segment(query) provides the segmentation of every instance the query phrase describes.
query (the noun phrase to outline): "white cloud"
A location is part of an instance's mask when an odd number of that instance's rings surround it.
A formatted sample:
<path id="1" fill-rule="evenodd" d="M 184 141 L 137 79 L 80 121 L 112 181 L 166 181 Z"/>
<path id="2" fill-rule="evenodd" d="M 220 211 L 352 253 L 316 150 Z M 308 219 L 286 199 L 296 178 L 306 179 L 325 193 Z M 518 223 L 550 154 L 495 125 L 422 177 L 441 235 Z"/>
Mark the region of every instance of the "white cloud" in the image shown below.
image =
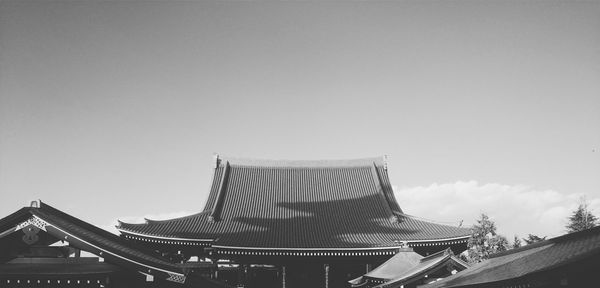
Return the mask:
<path id="1" fill-rule="evenodd" d="M 179 212 L 174 212 L 154 214 L 148 214 L 141 216 L 128 216 L 118 217 L 112 220 L 110 224 L 103 225 L 99 225 L 99 227 L 110 232 L 115 234 L 119 234 L 118 230 L 114 227 L 119 224 L 118 223 L 119 220 L 126 223 L 144 223 L 145 219 L 154 220 L 165 220 L 178 218 L 191 215 L 195 213 L 193 213 L 186 211 L 177 211 Z"/>
<path id="2" fill-rule="evenodd" d="M 510 242 L 515 234 L 522 238 L 530 234 L 553 237 L 564 234 L 567 218 L 579 203 L 580 199 L 583 195 L 562 193 L 552 190 L 536 190 L 535 188 L 523 185 L 507 185 L 494 183 L 480 184 L 475 181 L 459 181 L 454 183 L 434 184 L 427 186 L 394 188 L 396 198 L 405 213 L 428 219 L 454 223 L 464 220 L 463 226 L 469 227 L 474 224 L 480 213 L 485 212 L 496 224 L 499 233 L 507 237 Z M 594 212 L 600 211 L 600 198 L 587 199 L 590 209 Z"/>

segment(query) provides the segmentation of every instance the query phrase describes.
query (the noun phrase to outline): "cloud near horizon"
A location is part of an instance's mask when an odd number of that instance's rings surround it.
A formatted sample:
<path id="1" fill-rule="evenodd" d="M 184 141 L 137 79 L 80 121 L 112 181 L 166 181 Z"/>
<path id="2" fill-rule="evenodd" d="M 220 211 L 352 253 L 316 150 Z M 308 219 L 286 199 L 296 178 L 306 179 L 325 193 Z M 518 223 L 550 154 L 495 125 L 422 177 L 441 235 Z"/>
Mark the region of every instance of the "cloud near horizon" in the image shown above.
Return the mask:
<path id="1" fill-rule="evenodd" d="M 508 238 L 512 242 L 514 235 L 523 238 L 530 234 L 551 238 L 566 233 L 565 227 L 567 219 L 579 204 L 583 194 L 567 194 L 552 190 L 540 190 L 524 185 L 507 185 L 495 183 L 480 184 L 476 181 L 456 181 L 458 182 L 439 184 L 435 183 L 428 186 L 408 187 L 394 187 L 395 195 L 404 212 L 408 214 L 445 223 L 458 223 L 463 220 L 463 226 L 468 227 L 474 224 L 481 213 L 486 213 L 496 224 L 498 233 Z M 600 199 L 586 199 L 589 208 L 595 215 L 600 209 Z"/>

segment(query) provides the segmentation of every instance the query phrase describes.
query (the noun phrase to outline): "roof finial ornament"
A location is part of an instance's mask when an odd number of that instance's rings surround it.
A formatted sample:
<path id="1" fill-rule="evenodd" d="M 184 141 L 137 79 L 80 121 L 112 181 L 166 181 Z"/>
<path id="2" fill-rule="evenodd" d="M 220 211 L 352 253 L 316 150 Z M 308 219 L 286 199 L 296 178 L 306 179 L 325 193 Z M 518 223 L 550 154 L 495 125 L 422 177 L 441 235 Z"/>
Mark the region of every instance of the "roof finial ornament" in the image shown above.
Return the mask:
<path id="1" fill-rule="evenodd" d="M 383 160 L 384 164 L 383 162 L 384 166 L 384 170 L 387 171 L 388 169 L 388 165 L 387 167 L 388 161 L 388 156 L 386 153 L 383 158 L 384 158 Z"/>
<path id="2" fill-rule="evenodd" d="M 220 162 L 219 155 L 218 153 L 214 153 L 215 163 L 215 167 L 214 167 L 215 169 L 219 167 Z"/>
<path id="3" fill-rule="evenodd" d="M 30 202 L 30 207 L 33 208 L 39 208 L 39 206 L 40 206 L 38 201 L 36 200 L 34 200 Z"/>

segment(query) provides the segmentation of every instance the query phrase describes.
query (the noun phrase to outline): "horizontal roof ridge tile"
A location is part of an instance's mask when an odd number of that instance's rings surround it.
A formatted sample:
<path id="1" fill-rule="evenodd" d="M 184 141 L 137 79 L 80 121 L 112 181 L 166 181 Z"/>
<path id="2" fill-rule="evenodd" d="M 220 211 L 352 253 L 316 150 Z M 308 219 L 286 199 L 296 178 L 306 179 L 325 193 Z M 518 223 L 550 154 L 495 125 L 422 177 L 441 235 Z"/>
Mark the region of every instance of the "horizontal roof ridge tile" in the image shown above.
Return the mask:
<path id="1" fill-rule="evenodd" d="M 158 220 L 151 219 L 144 217 L 145 222 L 143 223 L 130 223 L 119 220 L 117 220 L 119 224 L 118 228 L 122 226 L 123 225 L 140 227 L 138 226 L 145 226 L 149 224 L 153 224 L 170 223 L 177 221 L 183 221 L 187 219 L 194 218 L 202 216 L 202 214 L 208 214 L 211 212 L 209 211 L 201 211 L 203 212 L 195 213 L 193 214 L 170 219 Z"/>
<path id="2" fill-rule="evenodd" d="M 384 156 L 350 159 L 332 159 L 310 160 L 299 160 L 277 159 L 244 158 L 238 157 L 233 157 L 218 155 L 217 162 L 222 165 L 227 162 L 232 166 L 246 166 L 269 167 L 274 167 L 283 168 L 287 167 L 292 168 L 323 168 L 330 167 L 334 168 L 349 167 L 356 167 L 369 166 L 375 163 L 379 166 L 385 166 L 385 160 Z"/>

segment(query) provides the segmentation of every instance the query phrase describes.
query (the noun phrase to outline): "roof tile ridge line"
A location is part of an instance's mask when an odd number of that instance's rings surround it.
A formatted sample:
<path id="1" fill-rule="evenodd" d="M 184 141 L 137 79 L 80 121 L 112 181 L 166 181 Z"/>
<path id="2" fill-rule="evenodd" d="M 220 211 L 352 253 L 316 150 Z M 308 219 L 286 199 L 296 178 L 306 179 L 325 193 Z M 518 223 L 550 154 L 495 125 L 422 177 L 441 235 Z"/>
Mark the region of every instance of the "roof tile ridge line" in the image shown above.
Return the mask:
<path id="1" fill-rule="evenodd" d="M 467 268 L 471 267 L 471 264 L 470 264 L 463 260 L 458 256 L 456 255 L 454 255 L 450 257 L 453 259 L 453 260 Z"/>
<path id="2" fill-rule="evenodd" d="M 35 216 L 41 217 L 41 215 L 45 215 L 48 217 L 52 217 L 61 218 L 95 234 L 109 239 L 114 241 L 122 245 L 125 245 L 123 239 L 117 235 L 112 233 L 86 221 L 74 216 L 43 202 L 40 199 L 38 208 L 30 210 L 32 215 L 37 215 Z M 44 219 L 45 221 L 52 222 L 47 219 Z"/>
<path id="3" fill-rule="evenodd" d="M 438 242 L 455 241 L 459 241 L 463 240 L 466 241 L 471 237 L 470 233 L 469 235 L 465 235 L 452 237 L 446 238 L 423 239 L 415 240 L 404 240 L 404 241 L 409 242 L 409 246 L 411 243 L 427 243 Z"/>
<path id="4" fill-rule="evenodd" d="M 421 262 L 435 258 L 441 255 L 446 255 L 446 254 L 451 256 L 454 255 L 454 254 L 450 248 L 451 247 L 449 247 L 445 249 L 424 257 L 421 259 L 420 260 Z"/>
<path id="5" fill-rule="evenodd" d="M 131 243 L 117 235 L 107 231 L 92 224 L 71 215 L 40 201 L 40 207 L 32 211 L 32 216 L 40 218 L 56 228 L 62 230 L 70 235 L 74 235 L 76 232 L 69 230 L 73 228 L 66 227 L 56 224 L 55 219 L 47 219 L 53 217 L 63 221 L 71 222 L 81 229 L 89 231 L 97 236 L 103 237 L 121 246 L 126 247 L 156 259 L 163 260 L 169 263 L 168 259 L 162 259 L 163 257 L 159 255 L 156 255 L 156 251 L 146 249 L 139 247 L 130 247 Z M 87 241 L 95 245 L 102 245 L 95 239 Z M 80 236 L 75 238 L 82 238 Z"/>
<path id="6" fill-rule="evenodd" d="M 425 218 L 421 217 L 404 213 L 400 213 L 401 216 L 413 219 L 419 221 L 427 222 L 433 224 L 447 226 L 455 228 L 470 229 L 472 229 L 471 228 L 459 226 L 456 226 L 449 224 L 453 222 L 449 222 L 441 221 Z"/>
<path id="7" fill-rule="evenodd" d="M 368 166 L 374 162 L 384 165 L 386 165 L 384 157 L 370 157 L 346 159 L 311 159 L 305 160 L 283 159 L 250 158 L 236 157 L 225 155 L 217 155 L 217 166 L 219 165 L 219 161 L 225 161 L 230 162 L 230 165 L 235 166 L 266 167 L 289 167 L 293 168 L 298 167 L 302 168 L 311 167 L 331 167 L 335 168 L 344 167 L 355 167 Z"/>
<path id="8" fill-rule="evenodd" d="M 384 194 L 388 197 L 390 205 L 398 217 L 399 215 L 402 220 L 402 214 L 404 213 L 397 200 L 395 196 L 393 188 L 389 177 L 387 165 L 387 156 L 384 156 L 383 172 L 380 172 L 379 168 L 375 170 L 377 170 L 380 179 L 382 184 Z"/>
<path id="9" fill-rule="evenodd" d="M 124 222 L 118 219 L 117 220 L 118 224 L 114 226 L 119 230 L 128 230 L 130 229 L 124 226 L 123 225 L 123 224 L 127 226 L 136 226 L 134 227 L 146 226 L 152 224 L 157 224 L 164 223 L 181 220 L 191 218 L 202 216 L 202 214 L 206 214 L 209 212 L 207 211 L 204 211 L 196 213 L 189 215 L 183 216 L 175 218 L 168 219 L 158 220 L 149 219 L 144 217 L 145 223 L 132 223 Z"/>
<path id="10" fill-rule="evenodd" d="M 157 220 L 153 219 L 149 219 L 144 217 L 144 220 L 147 222 L 145 223 L 133 223 L 130 225 L 142 225 L 156 223 L 162 223 L 175 221 L 185 219 L 201 216 L 203 214 L 207 214 L 207 212 L 206 211 L 203 211 L 195 213 L 192 214 L 174 218 L 168 219 Z"/>
<path id="11" fill-rule="evenodd" d="M 26 216 L 27 214 L 31 215 L 32 208 L 28 206 L 27 207 L 23 207 L 12 213 L 1 219 L 0 220 L 0 227 L 4 226 L 2 225 L 7 225 L 12 227 L 12 221 L 13 223 L 15 219 L 22 218 L 26 218 L 31 216 Z"/>
<path id="12" fill-rule="evenodd" d="M 213 186 L 217 176 L 217 170 L 220 165 L 222 161 L 221 155 L 217 153 L 214 153 L 214 167 L 213 167 L 208 188 L 208 193 L 205 197 L 205 202 L 201 210 L 201 212 L 211 212 L 209 205 L 209 201 L 213 193 Z"/>
<path id="13" fill-rule="evenodd" d="M 419 276 L 426 273 L 430 269 L 435 269 L 439 266 L 443 264 L 445 260 L 453 258 L 449 255 L 445 255 L 445 256 L 438 259 L 430 263 L 424 265 L 424 267 L 420 267 L 416 266 L 406 272 L 411 272 L 412 274 L 405 275 L 391 280 L 383 284 L 387 285 L 382 287 L 393 287 L 392 285 L 400 281 L 409 281 L 416 278 L 420 278 Z M 422 263 L 424 262 L 419 262 Z"/>
<path id="14" fill-rule="evenodd" d="M 220 180 L 218 192 L 214 201 L 213 207 L 211 213 L 208 218 L 209 222 L 215 222 L 219 220 L 222 208 L 224 196 L 227 185 L 228 176 L 230 169 L 229 161 L 225 161 L 224 170 Z M 214 168 L 217 169 L 219 168 Z"/>
<path id="15" fill-rule="evenodd" d="M 454 256 L 454 253 L 450 247 L 449 247 L 445 249 L 434 253 L 430 255 L 424 256 L 426 257 L 421 258 L 421 262 L 433 259 L 439 257 L 440 255 L 444 255 L 444 257 L 450 257 Z"/>
<path id="16" fill-rule="evenodd" d="M 490 255 L 488 259 L 498 258 L 501 257 L 514 254 L 533 249 L 541 247 L 548 246 L 555 244 L 557 243 L 553 241 L 550 241 L 556 238 L 554 238 L 546 240 L 537 242 L 523 246 L 500 252 Z"/>
<path id="17" fill-rule="evenodd" d="M 150 266 L 151 264 L 142 263 L 142 261 L 147 261 L 153 264 L 165 265 L 160 263 L 146 259 L 132 259 L 128 257 L 121 255 L 117 252 L 111 251 L 108 249 L 112 247 L 105 248 L 101 247 L 101 243 L 92 243 L 79 235 L 75 235 L 75 232 L 71 231 L 67 231 L 64 227 L 51 222 L 54 222 L 47 219 L 43 219 L 41 216 L 33 215 L 46 222 L 57 230 L 74 238 L 98 250 L 106 252 L 114 256 L 122 259 L 126 261 L 134 263 L 141 266 L 163 272 L 170 273 L 178 274 L 184 276 L 185 274 L 183 273 L 171 271 L 162 268 Z M 149 255 L 146 253 L 135 248 L 134 250 L 139 253 L 144 254 L 151 257 L 155 260 L 161 260 L 165 262 L 173 265 L 173 267 L 180 269 L 180 268 L 173 264 L 175 263 L 170 263 L 167 259 L 163 259 L 159 256 Z M 126 245 L 121 245 L 127 248 L 131 248 Z M 135 254 L 131 256 L 137 257 Z"/>
<path id="18" fill-rule="evenodd" d="M 400 215 L 393 209 L 388 196 L 383 190 L 383 186 L 381 184 L 381 179 L 377 170 L 377 166 L 375 162 L 374 161 L 370 167 L 371 173 L 376 186 L 377 191 L 381 191 L 385 199 L 387 206 L 390 211 L 392 215 L 391 219 L 391 222 L 396 223 L 400 222 Z"/>

